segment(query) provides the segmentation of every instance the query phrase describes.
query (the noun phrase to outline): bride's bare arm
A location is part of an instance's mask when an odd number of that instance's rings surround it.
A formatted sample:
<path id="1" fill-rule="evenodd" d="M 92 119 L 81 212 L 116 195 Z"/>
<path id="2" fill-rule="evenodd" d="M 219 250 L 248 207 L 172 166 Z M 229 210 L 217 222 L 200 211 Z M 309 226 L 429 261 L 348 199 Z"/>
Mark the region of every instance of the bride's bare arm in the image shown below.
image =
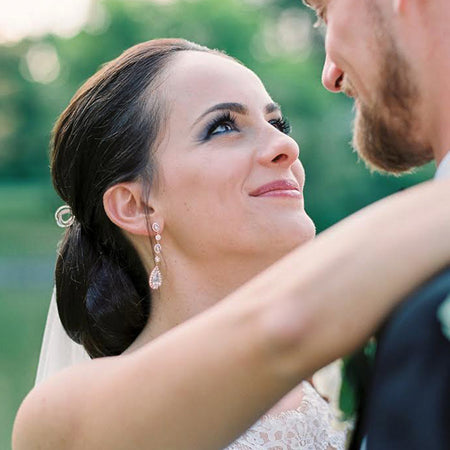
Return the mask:
<path id="1" fill-rule="evenodd" d="M 407 293 L 450 262 L 450 181 L 436 181 L 406 191 L 367 208 L 320 235 L 316 240 L 296 250 L 214 307 L 163 335 L 134 353 L 124 356 L 99 359 L 65 371 L 34 389 L 25 400 L 17 415 L 13 438 L 14 450 L 53 449 L 220 449 L 237 437 L 286 392 L 320 367 L 359 346 Z"/>

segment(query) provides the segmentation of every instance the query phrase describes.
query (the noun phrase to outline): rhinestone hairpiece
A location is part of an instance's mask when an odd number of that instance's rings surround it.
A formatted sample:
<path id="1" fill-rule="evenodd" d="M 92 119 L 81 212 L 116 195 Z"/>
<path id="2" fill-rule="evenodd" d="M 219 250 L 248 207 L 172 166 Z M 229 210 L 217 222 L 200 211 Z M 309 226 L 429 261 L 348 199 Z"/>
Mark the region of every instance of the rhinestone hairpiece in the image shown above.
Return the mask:
<path id="1" fill-rule="evenodd" d="M 73 215 L 71 207 L 67 205 L 63 205 L 56 210 L 55 215 L 55 219 L 58 226 L 62 228 L 66 228 L 70 227 L 73 223 L 75 219 L 75 216 Z"/>

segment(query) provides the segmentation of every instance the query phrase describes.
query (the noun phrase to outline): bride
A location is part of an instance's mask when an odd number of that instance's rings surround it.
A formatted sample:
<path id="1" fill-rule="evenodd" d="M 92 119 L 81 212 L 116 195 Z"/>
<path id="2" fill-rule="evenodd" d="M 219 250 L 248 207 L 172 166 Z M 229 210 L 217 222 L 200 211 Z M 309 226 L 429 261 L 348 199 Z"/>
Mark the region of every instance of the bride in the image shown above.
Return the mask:
<path id="1" fill-rule="evenodd" d="M 74 365 L 37 385 L 20 406 L 13 433 L 13 449 L 209 449 L 231 448 L 344 449 L 345 431 L 334 426 L 331 409 L 306 380 L 318 369 L 361 346 L 394 307 L 408 292 L 450 262 L 450 240 L 443 237 L 450 226 L 449 189 L 430 183 L 386 199 L 349 218 L 313 240 L 316 229 L 304 209 L 302 192 L 305 179 L 297 145 L 289 136 L 289 125 L 255 73 L 230 57 L 181 39 L 154 40 L 135 46 L 105 66 L 82 86 L 55 125 L 51 159 L 54 187 L 66 204 L 69 216 L 57 218 L 67 228 L 60 246 L 55 275 L 59 317 L 68 335 L 82 346 L 93 360 Z"/>

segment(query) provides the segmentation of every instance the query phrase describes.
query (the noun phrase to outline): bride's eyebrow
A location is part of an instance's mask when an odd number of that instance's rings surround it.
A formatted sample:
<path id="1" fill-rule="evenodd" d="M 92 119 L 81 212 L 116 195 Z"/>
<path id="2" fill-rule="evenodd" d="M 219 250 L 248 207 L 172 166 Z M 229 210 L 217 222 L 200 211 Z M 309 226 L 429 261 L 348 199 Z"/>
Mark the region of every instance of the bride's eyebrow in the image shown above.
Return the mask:
<path id="1" fill-rule="evenodd" d="M 207 115 L 213 112 L 218 111 L 224 110 L 236 112 L 236 113 L 245 115 L 248 114 L 248 108 L 240 103 L 230 102 L 220 103 L 213 106 L 209 108 L 196 119 L 193 125 L 194 126 Z"/>
<path id="2" fill-rule="evenodd" d="M 207 115 L 213 112 L 222 110 L 231 111 L 239 114 L 246 115 L 250 112 L 245 105 L 239 103 L 233 102 L 227 102 L 225 103 L 220 103 L 213 106 L 208 109 L 198 117 L 195 121 L 193 125 L 194 126 Z M 276 103 L 273 102 L 266 105 L 264 109 L 265 113 L 268 114 L 277 111 L 281 111 L 280 106 Z"/>
<path id="3" fill-rule="evenodd" d="M 265 113 L 268 114 L 269 114 L 273 112 L 281 112 L 281 109 L 280 105 L 274 102 L 267 104 L 265 108 Z"/>

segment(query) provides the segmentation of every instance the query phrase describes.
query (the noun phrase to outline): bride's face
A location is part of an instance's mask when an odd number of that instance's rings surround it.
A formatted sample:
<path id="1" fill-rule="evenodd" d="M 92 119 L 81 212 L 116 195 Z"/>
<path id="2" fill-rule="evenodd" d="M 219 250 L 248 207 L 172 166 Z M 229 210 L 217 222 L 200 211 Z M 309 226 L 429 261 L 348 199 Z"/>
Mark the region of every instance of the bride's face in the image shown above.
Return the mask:
<path id="1" fill-rule="evenodd" d="M 164 241 L 171 243 L 193 258 L 208 258 L 232 256 L 242 257 L 266 256 L 277 258 L 314 236 L 315 226 L 304 210 L 303 189 L 305 178 L 297 143 L 290 137 L 279 107 L 270 97 L 259 78 L 250 70 L 230 59 L 212 54 L 199 52 L 183 52 L 170 64 L 162 93 L 167 105 L 162 141 L 156 153 L 157 174 L 152 191 L 152 196 L 164 221 Z"/>

